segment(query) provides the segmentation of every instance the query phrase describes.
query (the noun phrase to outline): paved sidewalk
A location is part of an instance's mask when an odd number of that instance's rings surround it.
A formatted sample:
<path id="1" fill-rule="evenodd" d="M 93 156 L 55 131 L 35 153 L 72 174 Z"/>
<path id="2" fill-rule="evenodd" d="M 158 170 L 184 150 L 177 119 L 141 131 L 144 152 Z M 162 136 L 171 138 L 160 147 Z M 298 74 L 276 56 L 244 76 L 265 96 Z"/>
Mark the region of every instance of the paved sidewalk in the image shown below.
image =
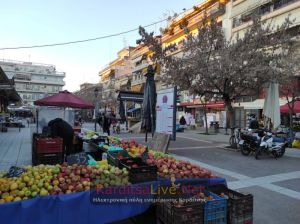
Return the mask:
<path id="1" fill-rule="evenodd" d="M 0 132 L 0 170 L 4 170 L 4 171 L 8 170 L 11 166 L 15 166 L 30 165 L 31 163 L 31 136 L 30 138 L 31 129 L 35 127 L 32 125 L 29 127 L 21 128 L 20 133 L 18 128 L 8 128 L 8 132 Z M 22 123 L 25 124 L 25 122 Z"/>

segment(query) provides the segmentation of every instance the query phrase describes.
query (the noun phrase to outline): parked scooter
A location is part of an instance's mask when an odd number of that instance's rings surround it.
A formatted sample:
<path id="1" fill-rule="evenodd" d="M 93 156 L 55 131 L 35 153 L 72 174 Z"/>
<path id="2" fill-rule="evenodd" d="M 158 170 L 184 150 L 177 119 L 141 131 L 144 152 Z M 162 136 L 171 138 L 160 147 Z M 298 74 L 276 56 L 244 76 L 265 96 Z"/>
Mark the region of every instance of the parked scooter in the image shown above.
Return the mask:
<path id="1" fill-rule="evenodd" d="M 259 147 L 260 145 L 261 138 L 263 137 L 264 130 L 259 129 L 257 130 L 249 130 L 246 132 L 241 132 L 239 144 L 241 151 L 242 155 L 248 156 L 251 153 L 255 153 Z"/>
<path id="2" fill-rule="evenodd" d="M 275 138 L 274 138 L 272 133 L 268 131 L 266 131 L 264 136 L 262 138 L 260 144 L 255 153 L 255 159 L 259 159 L 259 157 L 261 154 L 263 152 L 267 154 L 271 154 L 273 155 L 275 159 L 279 158 L 283 156 L 285 152 L 285 150 L 288 144 L 286 140 L 281 138 Z"/>

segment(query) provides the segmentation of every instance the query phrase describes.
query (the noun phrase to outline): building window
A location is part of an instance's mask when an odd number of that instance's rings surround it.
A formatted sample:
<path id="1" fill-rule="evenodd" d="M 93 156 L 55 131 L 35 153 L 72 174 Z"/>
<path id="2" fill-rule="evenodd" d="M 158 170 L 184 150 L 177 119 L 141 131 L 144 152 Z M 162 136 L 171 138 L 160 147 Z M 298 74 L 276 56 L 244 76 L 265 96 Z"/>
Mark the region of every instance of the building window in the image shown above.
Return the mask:
<path id="1" fill-rule="evenodd" d="M 233 28 L 237 27 L 237 26 L 241 25 L 241 23 L 240 18 L 236 17 L 234 18 L 233 19 L 233 25 L 232 23 Z"/>
<path id="2" fill-rule="evenodd" d="M 241 21 L 244 23 L 249 22 L 252 18 L 252 12 L 250 13 L 248 13 L 241 16 Z"/>
<path id="3" fill-rule="evenodd" d="M 271 4 L 269 3 L 261 6 L 260 6 L 259 10 L 259 14 L 262 15 L 263 15 L 267 14 L 271 12 Z"/>
<path id="4" fill-rule="evenodd" d="M 28 84 L 26 84 L 26 89 L 28 90 L 32 90 L 32 85 Z"/>
<path id="5" fill-rule="evenodd" d="M 274 10 L 278 9 L 292 3 L 298 1 L 296 0 L 274 0 Z"/>

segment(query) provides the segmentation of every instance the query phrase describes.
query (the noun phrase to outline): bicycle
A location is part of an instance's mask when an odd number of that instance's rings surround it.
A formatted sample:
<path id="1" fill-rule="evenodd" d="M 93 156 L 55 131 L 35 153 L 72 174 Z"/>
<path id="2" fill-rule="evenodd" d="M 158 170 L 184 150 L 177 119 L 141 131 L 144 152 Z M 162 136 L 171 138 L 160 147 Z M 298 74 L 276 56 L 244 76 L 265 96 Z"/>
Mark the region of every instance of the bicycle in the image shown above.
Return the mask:
<path id="1" fill-rule="evenodd" d="M 238 144 L 240 140 L 241 130 L 241 128 L 233 127 L 229 129 L 231 129 L 231 135 L 229 141 L 230 147 L 236 149 L 238 148 Z"/>

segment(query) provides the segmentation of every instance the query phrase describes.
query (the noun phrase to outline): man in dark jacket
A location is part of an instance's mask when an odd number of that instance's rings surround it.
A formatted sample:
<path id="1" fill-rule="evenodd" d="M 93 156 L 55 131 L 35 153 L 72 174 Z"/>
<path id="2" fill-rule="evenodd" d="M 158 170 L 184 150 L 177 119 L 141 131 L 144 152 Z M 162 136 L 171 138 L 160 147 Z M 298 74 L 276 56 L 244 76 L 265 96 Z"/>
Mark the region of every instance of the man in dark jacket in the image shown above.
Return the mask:
<path id="1" fill-rule="evenodd" d="M 73 142 L 74 132 L 72 126 L 68 123 L 60 118 L 55 118 L 57 119 L 51 120 L 48 124 L 49 129 L 50 127 L 50 132 L 52 137 L 61 137 L 63 140 L 63 148 L 65 154 L 66 152 L 66 155 L 70 155 L 72 153 L 73 147 Z"/>
<path id="2" fill-rule="evenodd" d="M 108 134 L 109 136 L 110 134 L 111 119 L 108 115 L 104 114 L 103 121 L 103 132 Z"/>
<path id="3" fill-rule="evenodd" d="M 250 129 L 259 129 L 259 124 L 258 120 L 257 120 L 255 115 L 252 115 L 249 126 Z"/>

